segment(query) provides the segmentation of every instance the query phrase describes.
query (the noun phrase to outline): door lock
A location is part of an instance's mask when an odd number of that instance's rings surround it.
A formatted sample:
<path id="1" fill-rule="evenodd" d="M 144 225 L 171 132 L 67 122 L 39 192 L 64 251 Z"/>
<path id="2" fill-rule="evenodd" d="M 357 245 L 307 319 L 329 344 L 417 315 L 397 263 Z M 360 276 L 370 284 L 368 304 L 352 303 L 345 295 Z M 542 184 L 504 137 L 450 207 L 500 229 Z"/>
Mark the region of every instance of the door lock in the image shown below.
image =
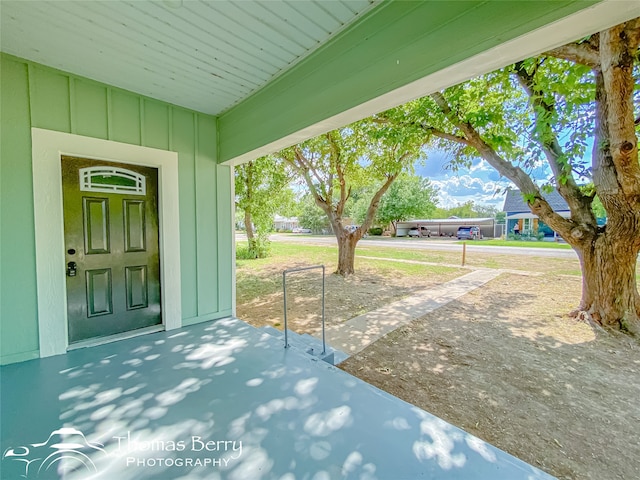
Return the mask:
<path id="1" fill-rule="evenodd" d="M 72 261 L 67 264 L 67 276 L 72 277 L 76 276 L 77 272 L 77 266 L 76 262 Z"/>

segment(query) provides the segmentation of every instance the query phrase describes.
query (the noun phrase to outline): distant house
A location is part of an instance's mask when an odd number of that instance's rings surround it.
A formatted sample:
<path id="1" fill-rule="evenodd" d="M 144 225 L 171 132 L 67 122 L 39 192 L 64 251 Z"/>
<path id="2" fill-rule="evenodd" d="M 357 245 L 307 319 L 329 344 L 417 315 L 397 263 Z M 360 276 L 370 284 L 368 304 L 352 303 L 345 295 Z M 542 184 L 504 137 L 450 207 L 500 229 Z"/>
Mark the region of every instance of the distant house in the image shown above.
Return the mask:
<path id="1" fill-rule="evenodd" d="M 276 231 L 283 230 L 292 230 L 301 226 L 297 217 L 284 217 L 279 215 L 275 215 L 274 222 L 274 228 Z"/>
<path id="2" fill-rule="evenodd" d="M 534 214 L 531 211 L 527 204 L 524 200 L 520 191 L 516 189 L 509 189 L 507 192 L 503 209 L 506 214 L 507 233 L 513 233 L 516 223 L 521 234 L 531 234 L 544 233 L 545 237 L 555 237 L 558 235 L 554 231 Z M 571 214 L 568 205 L 562 196 L 555 189 L 551 192 L 543 195 L 546 200 L 554 211 L 565 218 L 569 218 Z"/>

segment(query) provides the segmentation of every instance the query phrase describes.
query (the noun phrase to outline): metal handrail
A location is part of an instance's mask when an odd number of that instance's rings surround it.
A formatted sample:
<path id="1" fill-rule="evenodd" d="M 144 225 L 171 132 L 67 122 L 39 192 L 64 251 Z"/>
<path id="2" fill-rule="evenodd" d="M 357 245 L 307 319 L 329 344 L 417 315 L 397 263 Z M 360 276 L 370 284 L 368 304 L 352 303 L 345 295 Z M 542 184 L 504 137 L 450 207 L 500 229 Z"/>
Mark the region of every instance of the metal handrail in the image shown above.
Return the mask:
<path id="1" fill-rule="evenodd" d="M 322 324 L 322 355 L 326 355 L 325 326 L 325 265 L 318 265 L 316 266 L 304 267 L 289 269 L 283 271 L 283 282 L 284 304 L 284 336 L 285 348 L 289 348 L 288 339 L 287 308 L 286 281 L 286 274 L 288 273 L 297 272 L 321 268 L 322 270 L 322 318 L 321 316 Z"/>

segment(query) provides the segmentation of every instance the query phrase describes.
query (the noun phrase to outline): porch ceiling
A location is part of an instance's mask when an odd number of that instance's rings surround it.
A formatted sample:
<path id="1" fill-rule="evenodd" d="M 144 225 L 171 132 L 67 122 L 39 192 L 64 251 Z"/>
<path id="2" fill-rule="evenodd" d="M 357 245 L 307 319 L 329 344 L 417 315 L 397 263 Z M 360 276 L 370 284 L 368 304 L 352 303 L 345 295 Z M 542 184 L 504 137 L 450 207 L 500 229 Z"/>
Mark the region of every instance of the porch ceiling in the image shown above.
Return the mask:
<path id="1" fill-rule="evenodd" d="M 149 1 L 3 1 L 1 7 L 1 29 L 0 46 L 4 52 L 194 110 L 215 115 L 226 110 L 260 88 L 318 48 L 377 4 L 381 0 L 335 0 L 330 2 L 315 0 L 300 2 L 247 0 L 243 2 L 175 0 Z"/>

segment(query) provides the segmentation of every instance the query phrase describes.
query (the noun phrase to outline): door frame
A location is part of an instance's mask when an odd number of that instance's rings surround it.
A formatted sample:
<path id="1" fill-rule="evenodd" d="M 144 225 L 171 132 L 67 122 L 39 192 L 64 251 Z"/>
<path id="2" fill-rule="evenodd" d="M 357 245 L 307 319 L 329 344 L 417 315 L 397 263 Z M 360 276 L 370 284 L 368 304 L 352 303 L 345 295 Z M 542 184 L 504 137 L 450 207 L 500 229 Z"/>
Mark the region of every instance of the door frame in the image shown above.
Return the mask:
<path id="1" fill-rule="evenodd" d="M 182 327 L 181 304 L 178 156 L 177 152 L 168 151 L 36 128 L 32 128 L 32 156 L 37 292 L 37 300 L 40 358 L 65 353 L 69 347 L 68 332 L 63 208 L 61 161 L 61 154 L 98 160 L 153 167 L 158 168 L 158 205 L 162 323 L 166 331 Z"/>

